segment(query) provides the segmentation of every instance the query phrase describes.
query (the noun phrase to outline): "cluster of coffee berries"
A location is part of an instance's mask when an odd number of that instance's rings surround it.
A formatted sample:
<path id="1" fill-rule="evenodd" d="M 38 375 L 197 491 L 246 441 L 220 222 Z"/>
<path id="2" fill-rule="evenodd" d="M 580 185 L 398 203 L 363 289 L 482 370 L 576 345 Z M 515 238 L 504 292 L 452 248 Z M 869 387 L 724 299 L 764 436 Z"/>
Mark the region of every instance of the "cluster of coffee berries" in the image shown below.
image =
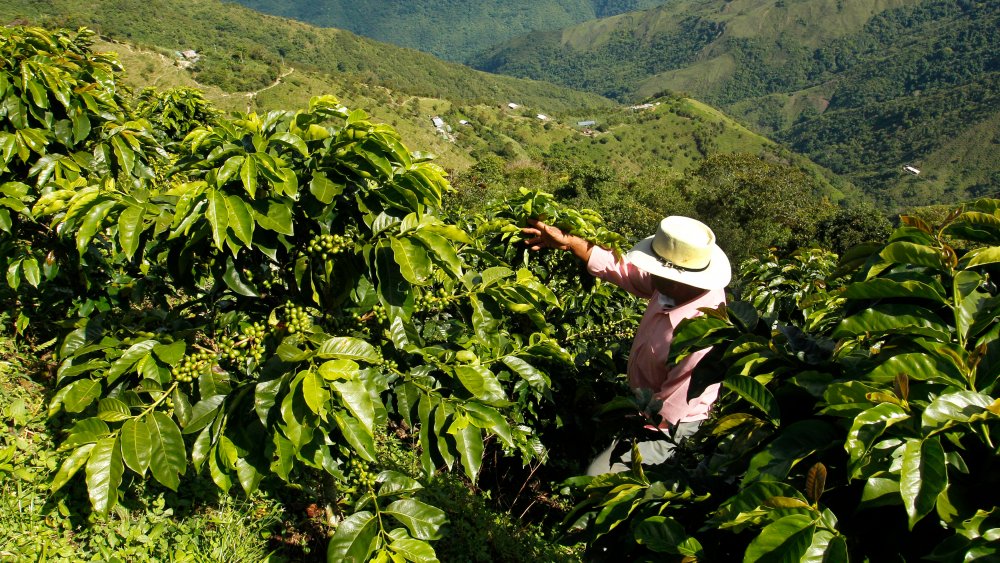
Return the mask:
<path id="1" fill-rule="evenodd" d="M 454 299 L 445 288 L 439 288 L 436 292 L 432 290 L 421 294 L 417 295 L 415 299 L 415 306 L 418 311 L 438 311 L 445 307 L 450 301 Z"/>
<path id="2" fill-rule="evenodd" d="M 217 341 L 218 351 L 218 357 L 220 361 L 229 361 L 238 364 L 249 358 L 259 363 L 263 356 L 263 343 L 266 333 L 265 326 L 260 322 L 256 322 L 245 328 L 235 336 L 224 335 Z"/>
<path id="3" fill-rule="evenodd" d="M 379 323 L 383 323 L 383 324 L 388 322 L 388 314 L 384 306 L 380 304 L 376 304 L 372 309 L 371 314 L 374 319 Z"/>
<path id="4" fill-rule="evenodd" d="M 355 456 L 350 458 L 349 464 L 351 481 L 362 487 L 370 489 L 375 486 L 377 475 L 368 471 L 371 469 L 370 464 L 359 457 Z"/>
<path id="5" fill-rule="evenodd" d="M 338 254 L 348 249 L 352 242 L 348 236 L 337 234 L 321 234 L 313 238 L 309 243 L 307 247 L 308 253 L 313 257 L 319 259 L 327 260 L 333 255 Z"/>
<path id="6" fill-rule="evenodd" d="M 382 359 L 380 366 L 387 371 L 398 371 L 399 367 L 398 363 L 394 360 L 390 360 Z"/>
<path id="7" fill-rule="evenodd" d="M 304 332 L 312 326 L 312 320 L 310 316 L 303 307 L 297 306 L 290 302 L 285 304 L 286 314 L 285 323 L 289 334 L 295 334 Z"/>
<path id="8" fill-rule="evenodd" d="M 216 359 L 215 355 L 207 351 L 201 351 L 185 355 L 181 360 L 178 365 L 173 368 L 171 372 L 172 377 L 176 380 L 183 383 L 190 383 L 213 366 Z"/>

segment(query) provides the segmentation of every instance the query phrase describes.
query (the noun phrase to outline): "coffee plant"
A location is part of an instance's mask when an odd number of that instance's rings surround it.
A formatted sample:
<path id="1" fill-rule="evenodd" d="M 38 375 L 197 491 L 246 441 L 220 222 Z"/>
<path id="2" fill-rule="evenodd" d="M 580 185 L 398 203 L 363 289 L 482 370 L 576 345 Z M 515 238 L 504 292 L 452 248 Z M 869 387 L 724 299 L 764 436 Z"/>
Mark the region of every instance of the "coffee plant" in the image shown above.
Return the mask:
<path id="1" fill-rule="evenodd" d="M 679 326 L 671 353 L 673 361 L 706 346 L 714 347 L 695 372 L 692 394 L 717 381 L 725 389 L 716 413 L 671 461 L 656 467 L 635 466 L 629 473 L 571 480 L 582 497 L 565 524 L 570 535 L 632 560 L 667 555 L 691 559 L 762 561 L 834 561 L 926 558 L 937 561 L 995 560 L 1000 549 L 996 472 L 999 453 L 994 435 L 1000 427 L 996 266 L 1000 258 L 1000 200 L 983 200 L 961 208 L 936 227 L 908 217 L 884 244 L 857 247 L 840 259 L 839 278 L 829 254 L 809 249 L 789 258 L 749 261 L 742 270 L 743 298 Z"/>
<path id="2" fill-rule="evenodd" d="M 528 261 L 518 233 L 527 216 L 559 214 L 580 235 L 610 241 L 597 213 L 562 209 L 547 194 L 525 190 L 516 209 L 500 207 L 483 216 L 450 218 L 442 203 L 451 189 L 441 168 L 405 148 L 395 131 L 325 96 L 313 99 L 306 110 L 220 116 L 194 91 L 144 92 L 135 97 L 117 83 L 115 58 L 90 52 L 92 33 L 4 27 L 2 63 L 0 243 L 7 284 L 0 296 L 16 330 L 36 340 L 54 337 L 57 368 L 48 414 L 65 426 L 64 458 L 50 485 L 56 493 L 73 480 L 84 479 L 95 515 L 108 514 L 132 480 L 150 478 L 175 491 L 195 474 L 207 474 L 222 491 L 253 491 L 269 478 L 295 483 L 318 472 L 334 483 L 337 526 L 329 546 L 329 560 L 436 560 L 430 541 L 439 538 L 446 514 L 421 499 L 421 482 L 379 463 L 376 441 L 392 430 L 417 444 L 424 475 L 455 468 L 475 483 L 488 447 L 530 463 L 547 455 L 537 429 L 549 423 L 555 389 L 550 372 L 589 363 L 597 338 L 566 347 L 561 342 L 594 331 L 568 312 L 562 295 L 624 310 L 606 289 L 582 292 L 578 282 L 554 286 L 543 276 L 566 266 L 565 256 Z M 628 321 L 602 331 L 604 338 L 627 339 Z"/>

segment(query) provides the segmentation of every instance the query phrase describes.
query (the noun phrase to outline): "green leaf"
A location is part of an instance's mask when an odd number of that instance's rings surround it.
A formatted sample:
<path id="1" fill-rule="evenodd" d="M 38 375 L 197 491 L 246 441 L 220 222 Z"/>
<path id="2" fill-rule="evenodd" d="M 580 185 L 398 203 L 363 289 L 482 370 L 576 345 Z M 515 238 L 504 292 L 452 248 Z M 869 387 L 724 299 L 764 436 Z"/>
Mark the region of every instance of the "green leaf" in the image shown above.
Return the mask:
<path id="1" fill-rule="evenodd" d="M 414 537 L 425 540 L 433 540 L 441 537 L 440 529 L 445 523 L 447 519 L 445 513 L 438 508 L 414 499 L 401 499 L 390 504 L 383 512 L 391 515 L 404 524 Z"/>
<path id="2" fill-rule="evenodd" d="M 950 426 L 954 423 L 968 423 L 976 415 L 984 412 L 994 401 L 992 397 L 971 391 L 959 391 L 937 397 L 926 407 L 922 415 L 922 429 L 925 433 Z"/>
<path id="3" fill-rule="evenodd" d="M 101 398 L 98 404 L 98 417 L 102 420 L 109 422 L 118 422 L 130 419 L 132 415 L 128 406 L 117 398 L 111 397 Z"/>
<path id="4" fill-rule="evenodd" d="M 402 473 L 391 470 L 384 470 L 377 477 L 377 482 L 381 484 L 377 492 L 378 497 L 382 498 L 404 494 L 412 494 L 424 487 L 414 479 Z"/>
<path id="5" fill-rule="evenodd" d="M 909 527 L 911 531 L 917 522 L 933 510 L 939 494 L 947 488 L 948 482 L 944 450 L 938 437 L 936 436 L 923 440 L 908 440 L 904 447 L 902 465 L 900 476 L 900 493 L 909 518 Z"/>
<path id="6" fill-rule="evenodd" d="M 952 331 L 937 315 L 923 308 L 915 307 L 911 304 L 880 304 L 846 318 L 840 322 L 832 334 L 833 338 L 848 338 L 868 334 L 894 333 L 924 335 L 941 340 L 950 341 Z"/>
<path id="7" fill-rule="evenodd" d="M 191 434 L 200 430 L 206 426 L 214 420 L 221 406 L 226 399 L 226 395 L 212 395 L 200 401 L 193 406 L 189 418 L 184 425 L 183 434 Z"/>
<path id="8" fill-rule="evenodd" d="M 507 403 L 506 395 L 496 376 L 486 366 L 455 366 L 455 372 L 464 387 L 477 398 L 488 404 L 501 405 Z"/>
<path id="9" fill-rule="evenodd" d="M 880 257 L 891 263 L 907 264 L 917 266 L 924 266 L 937 271 L 946 270 L 940 251 L 931 247 L 904 241 L 899 241 L 888 244 L 880 253 Z"/>
<path id="10" fill-rule="evenodd" d="M 216 175 L 216 187 L 221 188 L 235 176 L 242 166 L 245 159 L 244 155 L 235 155 L 228 158 L 221 168 L 218 171 Z"/>
<path id="11" fill-rule="evenodd" d="M 140 475 L 144 475 L 151 462 L 152 444 L 147 423 L 131 418 L 123 424 L 120 433 L 122 456 L 125 463 L 132 470 Z"/>
<path id="12" fill-rule="evenodd" d="M 87 443 L 75 449 L 64 461 L 50 483 L 50 491 L 55 492 L 62 488 L 88 461 L 95 446 L 95 443 Z"/>
<path id="13" fill-rule="evenodd" d="M 345 438 L 355 451 L 357 453 L 366 460 L 372 462 L 376 462 L 376 450 L 373 435 L 360 421 L 353 417 L 343 415 L 338 412 L 333 412 L 334 419 Z"/>
<path id="14" fill-rule="evenodd" d="M 817 530 L 814 534 L 812 543 L 806 553 L 801 559 L 801 563 L 848 563 L 849 558 L 846 541 L 844 536 L 838 535 L 826 530 Z"/>
<path id="15" fill-rule="evenodd" d="M 432 268 L 430 260 L 425 249 L 408 238 L 399 238 L 393 237 L 390 242 L 395 262 L 399 265 L 402 276 L 413 285 L 422 285 L 427 282 L 432 274 Z"/>
<path id="16" fill-rule="evenodd" d="M 320 415 L 324 405 L 330 398 L 330 393 L 326 387 L 324 379 L 319 373 L 310 370 L 305 376 L 301 386 L 304 397 L 306 403 L 313 412 Z"/>
<path id="17" fill-rule="evenodd" d="M 38 287 L 41 280 L 40 270 L 36 258 L 32 257 L 27 257 L 22 262 L 22 270 L 26 281 L 33 287 Z"/>
<path id="18" fill-rule="evenodd" d="M 100 380 L 84 379 L 73 382 L 67 388 L 68 390 L 63 399 L 63 406 L 69 412 L 80 412 L 101 395 L 103 388 Z"/>
<path id="19" fill-rule="evenodd" d="M 186 344 L 184 340 L 179 340 L 170 344 L 156 344 L 152 350 L 153 354 L 162 362 L 170 366 L 176 365 L 183 357 L 186 350 Z"/>
<path id="20" fill-rule="evenodd" d="M 842 295 L 847 298 L 852 299 L 914 298 L 919 299 L 926 299 L 942 305 L 947 302 L 943 295 L 931 285 L 914 280 L 899 281 L 882 278 L 878 278 L 852 284 L 847 287 Z"/>
<path id="21" fill-rule="evenodd" d="M 752 540 L 744 555 L 744 563 L 759 562 L 797 562 L 801 560 L 812 543 L 815 529 L 815 520 L 799 513 L 781 518 L 765 527 L 757 537 Z"/>
<path id="22" fill-rule="evenodd" d="M 780 413 L 777 401 L 768 389 L 754 378 L 746 376 L 728 376 L 724 381 L 724 386 L 733 391 L 746 400 L 764 412 L 773 423 L 777 424 L 780 420 Z"/>
<path id="23" fill-rule="evenodd" d="M 76 245 L 78 252 L 81 257 L 85 254 L 88 246 L 91 240 L 100 230 L 102 224 L 107 216 L 117 203 L 114 201 L 103 201 L 90 208 L 80 226 L 77 232 L 76 239 Z"/>
<path id="24" fill-rule="evenodd" d="M 107 515 L 110 509 L 116 505 L 118 500 L 118 488 L 121 484 L 124 466 L 118 441 L 116 437 L 108 437 L 96 442 L 86 466 L 88 492 L 94 511 L 100 514 Z"/>
<path id="25" fill-rule="evenodd" d="M 206 213 L 206 217 L 209 222 L 215 245 L 219 250 L 223 250 L 226 241 L 227 235 L 229 216 L 225 196 L 221 191 L 213 189 L 206 190 L 206 196 L 208 203 L 208 209 Z"/>
<path id="26" fill-rule="evenodd" d="M 462 262 L 455 248 L 449 240 L 442 236 L 422 229 L 414 232 L 413 234 L 429 251 L 434 260 L 444 268 L 449 274 L 455 278 L 462 278 Z"/>
<path id="27" fill-rule="evenodd" d="M 548 390 L 551 386 L 550 378 L 546 374 L 535 368 L 530 364 L 524 360 L 515 356 L 506 356 L 502 358 L 503 363 L 509 367 L 530 385 L 534 390 L 542 392 Z"/>
<path id="28" fill-rule="evenodd" d="M 837 442 L 838 432 L 835 427 L 821 420 L 813 419 L 806 419 L 782 428 L 775 439 L 754 455 L 744 475 L 744 485 L 765 475 L 770 475 L 780 480 L 786 478 L 792 467 L 812 454 L 830 447 Z"/>
<path id="29" fill-rule="evenodd" d="M 693 538 L 689 538 L 684 529 L 676 520 L 667 516 L 652 516 L 641 521 L 634 527 L 634 535 L 637 543 L 644 545 L 653 552 L 677 555 L 685 555 L 701 559 L 704 555 L 700 545 L 696 541 L 692 544 Z M 691 548 L 697 545 L 695 549 Z"/>
<path id="30" fill-rule="evenodd" d="M 179 475 L 184 474 L 186 469 L 186 452 L 181 432 L 175 423 L 164 413 L 155 411 L 148 416 L 146 421 L 151 443 L 151 451 L 150 468 L 155 479 L 172 490 L 176 491 L 179 485 Z"/>
<path id="31" fill-rule="evenodd" d="M 850 457 L 852 470 L 851 477 L 857 476 L 859 464 L 868 453 L 875 442 L 888 427 L 909 419 L 909 415 L 901 406 L 887 402 L 874 406 L 855 417 L 845 443 L 845 447 Z"/>
<path id="32" fill-rule="evenodd" d="M 356 378 L 360 367 L 356 362 L 346 359 L 332 360 L 325 362 L 319 366 L 318 372 L 324 379 L 331 380 L 337 380 L 352 379 Z"/>
<path id="33" fill-rule="evenodd" d="M 365 361 L 371 363 L 379 363 L 381 360 L 381 356 L 375 347 L 369 343 L 358 338 L 348 337 L 333 337 L 323 342 L 317 350 L 316 355 L 321 359 L 339 358 Z"/>
<path id="34" fill-rule="evenodd" d="M 134 344 L 127 349 L 112 365 L 105 374 L 109 384 L 113 383 L 123 374 L 129 370 L 140 360 L 149 353 L 159 343 L 155 340 L 149 339 Z"/>
<path id="35" fill-rule="evenodd" d="M 366 511 L 352 514 L 339 523 L 335 532 L 328 545 L 327 556 L 327 563 L 363 563 L 369 560 L 369 556 L 373 550 L 373 543 L 379 531 L 378 521 L 372 513 Z"/>
<path id="36" fill-rule="evenodd" d="M 252 200 L 256 194 L 258 181 L 257 174 L 257 161 L 255 155 L 248 155 L 245 159 L 240 169 L 240 175 L 243 185 Z"/>
<path id="37" fill-rule="evenodd" d="M 315 172 L 309 184 L 310 193 L 320 201 L 325 204 L 330 204 L 339 195 L 343 192 L 346 186 L 343 184 L 337 184 L 331 181 L 327 176 L 320 172 Z"/>
<path id="38" fill-rule="evenodd" d="M 126 257 L 131 260 L 138 248 L 144 222 L 144 208 L 134 205 L 129 205 L 120 214 L 118 220 L 118 233 L 119 243 Z"/>
<path id="39" fill-rule="evenodd" d="M 253 243 L 253 236 L 255 224 L 253 217 L 252 210 L 246 202 L 240 197 L 236 195 L 229 195 L 225 199 L 228 217 L 228 224 L 233 230 L 240 241 L 247 247 L 251 247 Z"/>
<path id="40" fill-rule="evenodd" d="M 966 269 L 984 265 L 996 263 L 1000 262 L 1000 247 L 996 246 L 973 249 L 962 258 L 969 261 L 965 265 Z"/>
<path id="41" fill-rule="evenodd" d="M 864 376 L 871 381 L 882 382 L 894 381 L 898 375 L 904 374 L 911 379 L 944 383 L 962 388 L 967 386 L 967 382 L 952 362 L 945 359 L 934 357 L 928 353 L 900 353 L 892 356 Z"/>
<path id="42" fill-rule="evenodd" d="M 449 433 L 454 435 L 462 464 L 466 474 L 471 481 L 475 483 L 482 464 L 484 445 L 482 433 L 479 428 L 471 424 L 466 419 L 460 423 L 454 424 L 449 429 Z"/>
<path id="43" fill-rule="evenodd" d="M 436 563 L 439 561 L 434 550 L 427 542 L 411 538 L 398 538 L 389 545 L 390 550 L 402 556 L 407 561 L 412 561 L 416 563 Z"/>
<path id="44" fill-rule="evenodd" d="M 254 288 L 247 284 L 241 277 L 234 264 L 232 256 L 226 256 L 226 269 L 223 275 L 223 280 L 227 286 L 235 292 L 248 297 L 258 297 L 259 295 Z"/>
<path id="45" fill-rule="evenodd" d="M 370 435 L 374 435 L 375 405 L 363 382 L 356 379 L 344 381 L 333 381 L 332 385 L 336 390 L 341 401 L 364 426 L 366 432 Z"/>

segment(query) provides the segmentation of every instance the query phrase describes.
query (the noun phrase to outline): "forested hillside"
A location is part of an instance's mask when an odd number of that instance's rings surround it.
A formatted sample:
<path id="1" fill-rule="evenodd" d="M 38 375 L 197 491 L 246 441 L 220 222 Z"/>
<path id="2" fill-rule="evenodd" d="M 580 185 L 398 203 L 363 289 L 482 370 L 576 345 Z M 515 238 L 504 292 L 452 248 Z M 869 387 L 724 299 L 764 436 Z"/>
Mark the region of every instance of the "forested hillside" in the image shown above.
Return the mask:
<path id="1" fill-rule="evenodd" d="M 511 38 L 538 30 L 552 30 L 590 20 L 663 4 L 665 0 L 495 0 L 472 2 L 465 0 L 293 0 L 284 2 L 273 0 L 232 0 L 261 12 L 292 18 L 319 26 L 340 28 L 383 41 L 428 52 L 447 60 L 463 62 L 473 54 Z"/>
<path id="2" fill-rule="evenodd" d="M 745 119 L 851 179 L 891 207 L 934 202 L 947 202 L 993 193 L 997 180 L 993 159 L 998 141 L 996 93 L 1000 84 L 1000 8 L 996 2 L 934 0 L 856 1 L 719 0 L 674 2 L 660 8 L 584 24 L 560 32 L 536 33 L 479 57 L 477 67 L 524 77 L 540 77 L 625 100 L 638 100 L 664 90 L 688 92 Z M 902 172 L 905 164 L 922 171 L 918 177 Z"/>
<path id="3" fill-rule="evenodd" d="M 56 0 L 40 3 L 23 0 L 14 0 L 0 4 L 0 19 L 6 22 L 21 20 L 44 25 L 87 26 L 110 38 L 158 49 L 173 59 L 176 51 L 193 50 L 200 56 L 191 70 L 200 83 L 218 86 L 226 91 L 255 90 L 270 84 L 289 68 L 318 71 L 331 75 L 331 84 L 358 82 L 385 87 L 411 95 L 462 100 L 472 103 L 514 99 L 547 112 L 564 111 L 569 108 L 606 107 L 612 105 L 601 97 L 543 83 L 489 75 L 418 52 L 372 41 L 342 30 L 317 28 L 281 18 L 272 17 L 217 0 L 193 0 L 182 2 L 167 0 Z"/>

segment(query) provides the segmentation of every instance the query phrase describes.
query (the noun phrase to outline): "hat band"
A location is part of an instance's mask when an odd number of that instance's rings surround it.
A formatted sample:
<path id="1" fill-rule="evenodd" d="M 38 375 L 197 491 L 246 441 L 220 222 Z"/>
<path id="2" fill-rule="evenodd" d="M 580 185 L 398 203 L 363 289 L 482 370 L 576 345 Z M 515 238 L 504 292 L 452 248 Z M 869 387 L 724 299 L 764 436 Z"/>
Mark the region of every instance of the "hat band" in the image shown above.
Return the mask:
<path id="1" fill-rule="evenodd" d="M 693 272 L 699 272 L 706 271 L 709 267 L 711 265 L 711 261 L 701 268 L 692 268 L 683 266 L 676 264 L 669 260 L 660 256 L 659 259 L 666 267 L 684 271 Z"/>

